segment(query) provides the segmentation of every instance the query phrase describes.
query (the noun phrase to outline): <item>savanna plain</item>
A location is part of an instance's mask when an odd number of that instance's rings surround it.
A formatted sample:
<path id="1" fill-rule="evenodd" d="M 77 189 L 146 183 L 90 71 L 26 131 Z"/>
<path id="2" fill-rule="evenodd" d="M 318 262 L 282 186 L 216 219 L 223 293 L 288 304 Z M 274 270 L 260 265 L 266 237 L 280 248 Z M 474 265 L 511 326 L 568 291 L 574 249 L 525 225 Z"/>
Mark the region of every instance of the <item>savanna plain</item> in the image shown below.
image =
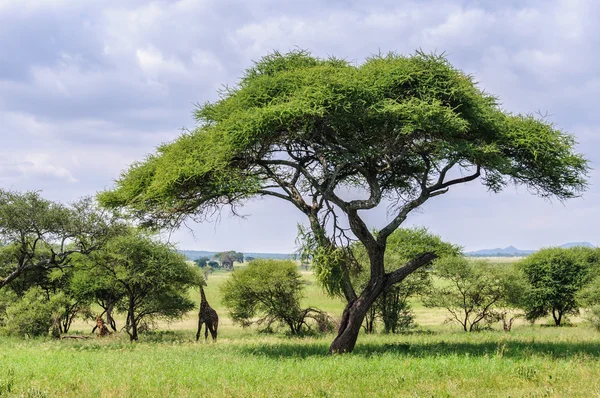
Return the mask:
<path id="1" fill-rule="evenodd" d="M 217 271 L 209 277 L 206 292 L 208 300 L 221 317 L 218 342 L 195 342 L 197 314 L 191 312 L 180 322 L 159 325 L 161 330 L 144 334 L 138 343 L 130 343 L 127 335 L 117 333 L 105 339 L 68 340 L 0 338 L 0 396 L 47 397 L 142 397 L 147 396 L 272 397 L 347 397 L 446 396 L 479 397 L 600 396 L 600 333 L 582 319 L 572 318 L 569 327 L 548 327 L 543 321 L 532 325 L 523 321 L 517 322 L 510 332 L 503 332 L 500 323 L 490 330 L 468 333 L 445 321 L 447 314 L 443 309 L 426 308 L 417 301 L 412 302 L 418 327 L 406 334 L 361 334 L 353 354 L 331 356 L 326 353 L 334 335 L 311 337 L 290 337 L 282 333 L 260 333 L 254 328 L 242 328 L 231 323 L 221 302 L 219 287 L 231 274 Z M 327 297 L 316 283 L 310 271 L 302 271 L 306 286 L 304 302 L 339 317 L 343 308 L 342 301 Z M 80 322 L 73 326 L 74 333 L 89 334 L 93 324 Z M 195 300 L 199 301 L 198 292 L 192 292 Z"/>

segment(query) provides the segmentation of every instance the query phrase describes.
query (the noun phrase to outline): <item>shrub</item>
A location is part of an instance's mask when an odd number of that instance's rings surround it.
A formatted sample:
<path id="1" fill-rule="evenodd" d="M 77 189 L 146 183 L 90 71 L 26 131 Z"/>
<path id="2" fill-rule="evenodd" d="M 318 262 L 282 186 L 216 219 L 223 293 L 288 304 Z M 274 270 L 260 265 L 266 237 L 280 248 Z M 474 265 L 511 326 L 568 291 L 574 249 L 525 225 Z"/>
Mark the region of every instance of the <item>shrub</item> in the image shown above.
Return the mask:
<path id="1" fill-rule="evenodd" d="M 28 290 L 21 299 L 10 304 L 6 309 L 5 327 L 8 333 L 20 336 L 34 337 L 47 335 L 53 323 L 53 311 L 52 304 L 44 293 L 39 287 L 35 287 Z"/>
<path id="2" fill-rule="evenodd" d="M 556 326 L 560 326 L 565 315 L 579 313 L 579 304 L 577 300 L 577 295 L 591 279 L 594 273 L 594 267 L 598 265 L 600 252 L 595 249 L 576 247 L 571 249 L 555 248 L 543 249 L 531 255 L 519 264 L 527 278 L 529 286 L 524 299 L 524 306 L 527 320 L 532 321 L 551 314 Z"/>
<path id="3" fill-rule="evenodd" d="M 221 288 L 223 295 L 223 303 L 228 308 L 233 321 L 245 327 L 255 323 L 267 330 L 271 329 L 272 325 L 278 323 L 289 327 L 291 334 L 298 335 L 310 328 L 307 322 L 309 318 L 315 319 L 319 330 L 327 331 L 331 329 L 329 319 L 323 312 L 313 308 L 301 309 L 300 302 L 304 285 L 295 263 L 289 260 L 255 259 L 248 266 L 233 273 Z"/>

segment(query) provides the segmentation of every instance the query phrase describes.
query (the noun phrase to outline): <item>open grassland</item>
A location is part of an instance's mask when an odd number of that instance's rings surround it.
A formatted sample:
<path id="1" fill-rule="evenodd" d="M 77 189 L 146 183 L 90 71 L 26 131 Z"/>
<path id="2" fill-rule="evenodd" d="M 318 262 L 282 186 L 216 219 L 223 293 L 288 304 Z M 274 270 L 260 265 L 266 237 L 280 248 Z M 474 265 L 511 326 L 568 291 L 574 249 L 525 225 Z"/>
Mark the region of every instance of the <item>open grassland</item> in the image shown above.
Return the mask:
<path id="1" fill-rule="evenodd" d="M 587 397 L 600 395 L 600 344 L 596 331 L 583 327 L 555 329 L 525 326 L 507 334 L 488 332 L 469 334 L 454 332 L 388 336 L 362 336 L 353 355 L 326 356 L 330 336 L 320 338 L 289 339 L 282 336 L 264 336 L 241 333 L 225 337 L 216 344 L 192 342 L 192 331 L 173 332 L 144 336 L 144 341 L 133 345 L 120 337 L 104 340 L 78 341 L 23 341 L 11 339 L 0 339 L 0 393 L 9 396 L 56 397 L 81 397 L 206 396 L 217 397 L 286 396 L 356 397 L 365 396 L 467 396 L 471 397 L 494 396 L 536 396 Z"/>
<path id="2" fill-rule="evenodd" d="M 510 397 L 530 396 L 583 397 L 600 396 L 600 333 L 576 318 L 574 327 L 556 328 L 518 324 L 510 334 L 498 330 L 467 334 L 444 322 L 444 310 L 424 308 L 416 301 L 414 306 L 420 328 L 408 335 L 361 335 L 355 352 L 351 355 L 327 356 L 327 348 L 333 337 L 290 338 L 282 334 L 260 334 L 254 329 L 243 329 L 230 323 L 221 304 L 218 286 L 226 280 L 228 273 L 216 273 L 209 277 L 206 292 L 210 303 L 220 313 L 221 321 L 218 343 L 194 342 L 196 317 L 193 313 L 180 322 L 161 326 L 162 331 L 142 335 L 139 343 L 131 344 L 125 335 L 114 335 L 109 338 L 71 341 L 28 340 L 0 337 L 0 396 L 49 397 L 116 397 L 175 396 L 243 397 L 270 396 L 364 397 L 433 396 L 481 397 L 487 396 Z M 305 304 L 321 308 L 338 317 L 344 303 L 324 296 L 309 272 L 304 272 L 307 284 Z M 91 324 L 78 323 L 74 328 L 86 333 L 91 329 Z"/>

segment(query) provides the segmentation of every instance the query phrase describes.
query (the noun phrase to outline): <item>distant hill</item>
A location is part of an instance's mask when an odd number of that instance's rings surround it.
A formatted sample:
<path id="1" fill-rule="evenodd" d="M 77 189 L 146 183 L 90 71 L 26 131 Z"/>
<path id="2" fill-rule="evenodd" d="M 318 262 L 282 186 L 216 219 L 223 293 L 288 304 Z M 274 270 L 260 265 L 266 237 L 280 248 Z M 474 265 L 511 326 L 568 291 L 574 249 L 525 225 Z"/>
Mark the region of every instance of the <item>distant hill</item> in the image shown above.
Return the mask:
<path id="1" fill-rule="evenodd" d="M 273 253 L 260 253 L 244 252 L 244 257 L 264 258 L 271 259 L 289 259 L 293 258 L 293 254 Z M 215 251 L 206 251 L 184 250 L 180 250 L 178 251 L 191 261 L 204 257 L 212 258 L 217 252 Z"/>
<path id="2" fill-rule="evenodd" d="M 588 247 L 592 248 L 597 247 L 588 242 L 574 242 L 570 243 L 567 243 L 560 246 L 562 248 L 581 247 Z"/>
<path id="3" fill-rule="evenodd" d="M 524 250 L 518 249 L 514 246 L 510 246 L 505 248 L 485 249 L 465 253 L 466 256 L 479 257 L 521 257 L 529 255 L 535 252 L 537 250 Z M 571 243 L 567 243 L 558 247 L 564 248 L 568 248 L 580 246 L 585 247 L 596 247 L 588 242 L 572 242 Z"/>

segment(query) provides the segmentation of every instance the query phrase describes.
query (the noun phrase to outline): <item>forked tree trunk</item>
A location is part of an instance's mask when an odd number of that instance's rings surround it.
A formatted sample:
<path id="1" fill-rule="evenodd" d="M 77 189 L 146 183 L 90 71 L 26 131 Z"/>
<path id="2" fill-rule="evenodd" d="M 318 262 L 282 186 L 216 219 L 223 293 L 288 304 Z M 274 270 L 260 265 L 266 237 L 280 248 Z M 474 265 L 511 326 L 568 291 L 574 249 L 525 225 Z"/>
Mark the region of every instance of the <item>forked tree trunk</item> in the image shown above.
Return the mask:
<path id="1" fill-rule="evenodd" d="M 135 317 L 135 312 L 134 303 L 132 298 L 130 298 L 128 313 L 128 324 L 126 329 L 130 337 L 130 341 L 132 342 L 134 341 L 138 341 L 138 332 L 137 323 Z"/>
<path id="2" fill-rule="evenodd" d="M 348 353 L 352 352 L 355 346 L 361 326 L 367 313 L 376 300 L 383 292 L 385 288 L 400 282 L 413 272 L 437 258 L 437 255 L 428 252 L 421 255 L 408 262 L 402 267 L 388 274 L 382 273 L 372 272 L 371 279 L 359 297 L 354 300 L 349 301 L 344 311 L 338 330 L 338 334 L 330 346 L 329 353 L 334 354 Z M 372 270 L 383 269 L 383 252 L 378 256 L 371 256 L 371 262 Z M 378 260 L 382 263 L 377 264 Z"/>
<path id="3" fill-rule="evenodd" d="M 349 353 L 353 351 L 362 325 L 365 317 L 367 313 L 376 300 L 383 291 L 384 287 L 383 278 L 377 283 L 370 283 L 356 300 L 349 302 L 344 310 L 338 331 L 338 334 L 330 346 L 329 351 L 330 354 L 345 353 Z"/>

